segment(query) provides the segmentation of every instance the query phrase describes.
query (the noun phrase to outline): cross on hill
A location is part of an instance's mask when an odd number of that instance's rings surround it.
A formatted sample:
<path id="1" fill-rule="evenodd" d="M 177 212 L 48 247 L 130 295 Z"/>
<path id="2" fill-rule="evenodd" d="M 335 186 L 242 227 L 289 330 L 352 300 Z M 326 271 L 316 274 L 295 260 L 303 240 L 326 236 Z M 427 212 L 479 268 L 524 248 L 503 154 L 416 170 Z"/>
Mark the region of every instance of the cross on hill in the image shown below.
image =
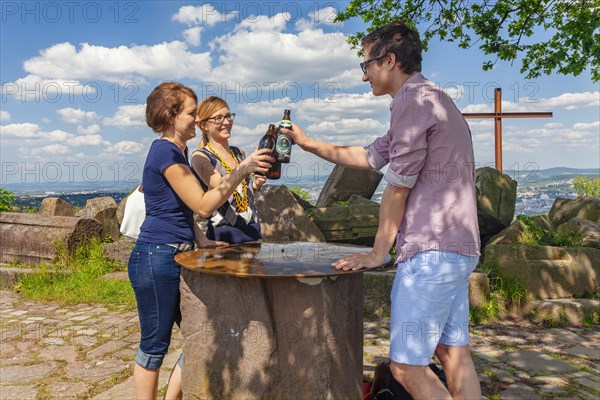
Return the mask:
<path id="1" fill-rule="evenodd" d="M 494 97 L 494 113 L 463 113 L 464 119 L 485 118 L 494 118 L 495 122 L 495 163 L 496 169 L 502 172 L 502 118 L 538 118 L 553 117 L 553 112 L 513 112 L 503 113 L 501 110 L 501 88 L 495 88 Z"/>

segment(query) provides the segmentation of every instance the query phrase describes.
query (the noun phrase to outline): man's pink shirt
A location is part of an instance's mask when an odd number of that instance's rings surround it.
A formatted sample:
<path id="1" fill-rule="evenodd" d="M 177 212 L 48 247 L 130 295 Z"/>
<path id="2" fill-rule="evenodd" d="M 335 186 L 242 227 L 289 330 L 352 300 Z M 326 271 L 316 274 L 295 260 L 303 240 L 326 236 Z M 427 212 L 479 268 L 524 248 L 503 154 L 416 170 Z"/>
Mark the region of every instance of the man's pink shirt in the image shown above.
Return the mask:
<path id="1" fill-rule="evenodd" d="M 411 188 L 396 243 L 397 257 L 396 262 L 406 260 L 421 251 L 433 249 L 466 255 L 479 255 L 480 245 L 475 186 L 475 167 L 471 134 L 467 123 L 449 96 L 420 73 L 416 73 L 405 82 L 390 104 L 391 113 L 390 130 L 365 148 L 371 168 L 380 169 L 389 163 L 389 168 L 384 178 L 390 186 Z"/>

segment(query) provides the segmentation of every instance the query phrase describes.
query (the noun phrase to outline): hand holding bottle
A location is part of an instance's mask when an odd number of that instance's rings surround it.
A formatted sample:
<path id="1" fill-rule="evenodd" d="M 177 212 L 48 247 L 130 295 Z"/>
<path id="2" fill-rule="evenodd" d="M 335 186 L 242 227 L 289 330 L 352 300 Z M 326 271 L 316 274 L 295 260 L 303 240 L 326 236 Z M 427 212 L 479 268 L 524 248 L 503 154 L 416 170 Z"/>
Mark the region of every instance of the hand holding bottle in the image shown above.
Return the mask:
<path id="1" fill-rule="evenodd" d="M 256 148 L 254 152 L 252 153 L 241 162 L 239 166 L 244 175 L 248 175 L 252 173 L 261 173 L 265 174 L 269 169 L 271 165 L 275 160 L 271 155 L 271 149 L 266 148 L 262 149 Z"/>

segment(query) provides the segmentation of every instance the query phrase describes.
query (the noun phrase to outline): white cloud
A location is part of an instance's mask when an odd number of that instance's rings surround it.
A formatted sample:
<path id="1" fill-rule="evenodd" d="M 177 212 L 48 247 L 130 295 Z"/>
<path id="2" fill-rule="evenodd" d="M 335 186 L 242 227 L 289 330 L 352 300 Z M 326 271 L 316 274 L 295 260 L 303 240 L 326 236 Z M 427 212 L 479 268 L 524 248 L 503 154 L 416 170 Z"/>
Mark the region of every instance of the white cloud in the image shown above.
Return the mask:
<path id="1" fill-rule="evenodd" d="M 201 42 L 201 33 L 203 29 L 200 27 L 194 27 L 186 30 L 182 33 L 186 43 L 192 46 L 200 46 Z"/>
<path id="2" fill-rule="evenodd" d="M 13 82 L 8 82 L 3 85 L 1 90 L 3 97 L 13 96 L 21 102 L 25 102 L 29 101 L 40 102 L 54 103 L 64 99 L 73 100 L 75 96 L 86 96 L 93 99 L 97 98 L 96 88 L 92 85 L 83 85 L 77 80 L 71 80 L 68 75 L 63 79 L 45 79 L 40 76 L 34 74 L 30 74 Z M 67 64 L 64 59 L 61 64 Z"/>
<path id="3" fill-rule="evenodd" d="M 55 110 L 61 117 L 63 121 L 68 123 L 75 124 L 79 124 L 92 121 L 98 119 L 97 113 L 93 111 L 86 111 L 79 109 L 67 108 Z"/>
<path id="4" fill-rule="evenodd" d="M 145 116 L 145 111 L 146 107 L 145 103 L 140 105 L 119 106 L 117 111 L 113 117 L 103 119 L 103 124 L 108 125 L 122 127 L 146 127 Z"/>
<path id="5" fill-rule="evenodd" d="M 109 146 L 102 152 L 108 155 L 112 155 L 119 154 L 117 155 L 132 154 L 140 154 L 146 152 L 146 146 L 142 143 L 130 141 L 122 141 Z"/>
<path id="6" fill-rule="evenodd" d="M 291 19 L 291 14 L 286 12 L 276 14 L 270 17 L 265 15 L 252 16 L 241 21 L 234 29 L 235 32 L 242 30 L 253 32 L 280 32 L 284 30 L 288 21 Z"/>
<path id="7" fill-rule="evenodd" d="M 6 111 L 0 111 L 0 122 L 6 122 L 10 121 L 10 113 Z"/>
<path id="8" fill-rule="evenodd" d="M 73 138 L 67 142 L 68 145 L 73 147 L 84 146 L 92 146 L 105 145 L 109 145 L 110 143 L 106 141 L 99 135 L 86 135 L 84 136 L 78 136 Z"/>
<path id="9" fill-rule="evenodd" d="M 538 99 L 526 98 L 521 98 L 517 103 L 503 100 L 501 104 L 503 112 L 523 112 L 530 111 L 535 112 L 537 111 L 542 112 L 546 111 L 551 112 L 559 107 L 568 110 L 574 110 L 591 107 L 600 107 L 600 92 L 580 92 L 578 93 L 564 93 L 556 97 Z M 493 104 L 490 103 L 486 104 L 471 104 L 464 108 L 461 112 L 493 112 Z"/>
<path id="10" fill-rule="evenodd" d="M 220 22 L 225 22 L 236 17 L 238 11 L 234 11 L 227 13 L 221 13 L 211 4 L 204 4 L 200 6 L 184 6 L 180 7 L 177 13 L 173 15 L 172 20 L 191 25 L 205 25 L 213 26 Z"/>
<path id="11" fill-rule="evenodd" d="M 101 130 L 99 125 L 97 124 L 93 124 L 86 127 L 79 125 L 77 128 L 77 132 L 81 135 L 94 135 L 99 134 Z"/>
<path id="12" fill-rule="evenodd" d="M 273 17 L 270 23 L 266 17 L 254 22 L 244 20 L 235 28 L 233 33 L 227 34 L 214 39 L 211 43 L 215 50 L 223 53 L 219 59 L 219 65 L 214 68 L 210 78 L 216 82 L 232 83 L 232 76 L 239 83 L 255 82 L 262 85 L 266 80 L 278 82 L 281 86 L 289 82 L 304 83 L 317 82 L 321 84 L 329 82 L 346 87 L 354 87 L 362 84 L 360 71 L 358 67 L 358 59 L 346 40 L 346 36 L 340 32 L 326 33 L 319 29 L 302 31 L 296 34 L 282 32 L 285 26 L 286 20 L 283 12 Z"/>
<path id="13" fill-rule="evenodd" d="M 310 125 L 305 129 L 316 137 L 326 141 L 342 145 L 365 145 L 378 137 L 386 133 L 388 126 L 374 119 L 362 119 L 351 118 L 335 121 L 324 121 Z"/>
<path id="14" fill-rule="evenodd" d="M 37 148 L 20 148 L 20 154 L 27 156 L 35 156 L 33 157 L 41 156 L 62 155 L 67 154 L 72 150 L 68 147 L 63 145 L 57 144 L 53 144 Z"/>
<path id="15" fill-rule="evenodd" d="M 595 122 L 587 123 L 576 123 L 573 125 L 573 129 L 576 130 L 594 130 L 594 128 L 598 134 L 598 130 L 600 127 L 600 121 L 593 121 Z"/>
<path id="16" fill-rule="evenodd" d="M 316 25 L 322 24 L 325 25 L 343 25 L 343 23 L 334 21 L 337 16 L 337 10 L 333 7 L 326 7 L 317 10 L 313 10 L 308 13 L 308 19 L 300 19 L 296 22 L 295 26 L 297 30 L 301 31 L 307 29 L 312 29 Z"/>
<path id="17" fill-rule="evenodd" d="M 83 43 L 78 51 L 74 45 L 67 42 L 54 45 L 39 52 L 41 56 L 30 58 L 24 62 L 24 70 L 38 76 L 62 79 L 99 79 L 111 82 L 123 82 L 130 80 L 145 82 L 145 78 L 168 79 L 172 80 L 187 77 L 201 77 L 210 70 L 210 53 L 200 53 L 196 54 L 189 51 L 186 43 L 177 41 L 149 46 L 145 45 L 123 46 L 111 48 Z"/>
<path id="18" fill-rule="evenodd" d="M 26 123 L 17 123 L 1 126 L 0 127 L 0 131 L 2 132 L 2 136 L 6 138 L 7 137 L 33 138 L 38 137 L 41 129 L 38 124 Z"/>
<path id="19" fill-rule="evenodd" d="M 555 128 L 560 128 L 564 126 L 563 123 L 557 122 L 553 122 L 545 124 L 544 123 L 544 128 L 550 128 L 548 129 Z"/>

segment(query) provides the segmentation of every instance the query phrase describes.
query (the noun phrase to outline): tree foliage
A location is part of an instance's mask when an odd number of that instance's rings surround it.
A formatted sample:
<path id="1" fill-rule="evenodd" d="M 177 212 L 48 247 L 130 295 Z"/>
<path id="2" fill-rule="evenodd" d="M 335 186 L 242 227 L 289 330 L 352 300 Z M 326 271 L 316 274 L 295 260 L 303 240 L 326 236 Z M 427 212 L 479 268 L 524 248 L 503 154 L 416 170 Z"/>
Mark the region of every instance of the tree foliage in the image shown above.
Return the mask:
<path id="1" fill-rule="evenodd" d="M 15 197 L 13 193 L 12 192 L 2 188 L 0 188 L 0 212 L 10 211 L 12 210 L 12 206 L 15 199 Z"/>
<path id="2" fill-rule="evenodd" d="M 482 64 L 483 70 L 490 70 L 498 60 L 513 61 L 520 57 L 522 62 L 521 71 L 528 79 L 557 72 L 564 75 L 579 75 L 589 67 L 594 81 L 600 80 L 600 0 L 433 0 L 352 0 L 345 10 L 337 15 L 336 21 L 345 21 L 358 16 L 370 25 L 369 32 L 394 20 L 402 20 L 416 28 L 425 27 L 420 32 L 425 50 L 431 38 L 438 37 L 441 41 L 456 42 L 462 48 L 478 47 L 491 58 Z M 361 32 L 348 38 L 351 44 L 357 47 L 367 33 Z M 531 37 L 535 34 L 548 40 L 534 41 Z"/>
<path id="3" fill-rule="evenodd" d="M 573 179 L 574 189 L 579 197 L 585 195 L 597 198 L 600 198 L 600 177 L 595 178 L 591 178 L 583 176 L 578 176 Z"/>

